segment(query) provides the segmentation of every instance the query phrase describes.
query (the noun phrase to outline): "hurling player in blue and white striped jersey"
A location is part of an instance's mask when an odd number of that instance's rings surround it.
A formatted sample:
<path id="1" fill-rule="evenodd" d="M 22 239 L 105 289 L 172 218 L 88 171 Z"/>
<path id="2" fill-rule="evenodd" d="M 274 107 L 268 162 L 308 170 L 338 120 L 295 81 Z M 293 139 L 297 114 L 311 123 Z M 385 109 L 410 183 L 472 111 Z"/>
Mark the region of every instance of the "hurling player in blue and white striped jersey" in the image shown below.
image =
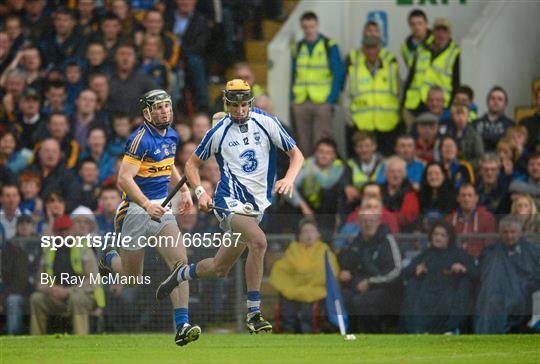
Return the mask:
<path id="1" fill-rule="evenodd" d="M 212 203 L 215 207 L 214 212 L 223 231 L 241 234 L 242 243 L 236 246 L 221 246 L 215 256 L 193 264 L 178 266 L 158 289 L 157 296 L 165 297 L 179 284 L 184 281 L 201 278 L 226 276 L 231 268 L 247 246 L 248 250 L 245 271 L 247 290 L 247 312 L 246 327 L 250 333 L 273 330 L 271 324 L 264 319 L 260 311 L 260 289 L 263 273 L 263 262 L 267 244 L 265 234 L 258 225 L 266 208 L 270 206 L 273 192 L 292 195 L 294 181 L 303 163 L 304 158 L 295 141 L 290 137 L 276 117 L 252 107 L 253 96 L 249 84 L 241 79 L 235 79 L 228 82 L 224 91 L 224 100 L 226 115 L 213 127 L 207 133 L 185 166 L 185 173 L 199 201 L 199 208 L 203 211 L 208 212 Z M 221 178 L 216 187 L 214 202 L 201 185 L 198 169 L 210 156 L 215 156 L 220 168 Z M 275 183 L 277 148 L 286 152 L 290 158 L 290 164 L 286 175 Z M 259 213 L 257 218 L 235 214 L 249 209 Z"/>

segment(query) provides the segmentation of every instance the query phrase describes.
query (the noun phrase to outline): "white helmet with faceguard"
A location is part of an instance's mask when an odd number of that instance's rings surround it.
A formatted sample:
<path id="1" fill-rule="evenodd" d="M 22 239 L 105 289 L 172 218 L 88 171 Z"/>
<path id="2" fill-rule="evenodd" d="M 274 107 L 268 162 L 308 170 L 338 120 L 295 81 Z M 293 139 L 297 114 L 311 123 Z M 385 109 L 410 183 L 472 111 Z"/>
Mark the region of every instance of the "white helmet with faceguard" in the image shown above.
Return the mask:
<path id="1" fill-rule="evenodd" d="M 165 91 L 161 89 L 156 89 L 148 92 L 143 95 L 139 100 L 139 102 L 144 119 L 149 123 L 155 127 L 159 129 L 167 129 L 171 124 L 173 120 L 172 113 L 172 105 L 171 96 Z M 171 108 L 171 112 L 166 121 L 162 121 L 158 115 L 154 115 L 155 108 L 158 104 L 164 102 L 170 103 Z"/>
<path id="2" fill-rule="evenodd" d="M 223 89 L 223 94 L 224 108 L 225 112 L 229 114 L 230 118 L 235 122 L 243 123 L 249 120 L 250 112 L 252 105 L 254 97 L 250 85 L 246 81 L 239 79 L 234 79 L 226 83 L 225 91 Z M 249 109 L 245 116 L 240 118 L 231 114 L 229 107 L 232 103 L 236 104 L 243 103 L 248 103 Z"/>

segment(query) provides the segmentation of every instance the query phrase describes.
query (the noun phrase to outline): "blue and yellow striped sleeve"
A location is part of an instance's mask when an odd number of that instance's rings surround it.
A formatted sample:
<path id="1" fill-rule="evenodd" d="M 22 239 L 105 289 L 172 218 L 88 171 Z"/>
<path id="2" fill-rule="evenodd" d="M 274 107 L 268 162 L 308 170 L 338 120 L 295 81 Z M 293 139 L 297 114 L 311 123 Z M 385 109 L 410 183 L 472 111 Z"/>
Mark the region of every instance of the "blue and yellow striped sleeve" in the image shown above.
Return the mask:
<path id="1" fill-rule="evenodd" d="M 124 156 L 123 160 L 129 163 L 140 166 L 145 155 L 146 151 L 144 144 L 145 129 L 141 128 L 138 132 L 131 135 L 126 144 Z"/>

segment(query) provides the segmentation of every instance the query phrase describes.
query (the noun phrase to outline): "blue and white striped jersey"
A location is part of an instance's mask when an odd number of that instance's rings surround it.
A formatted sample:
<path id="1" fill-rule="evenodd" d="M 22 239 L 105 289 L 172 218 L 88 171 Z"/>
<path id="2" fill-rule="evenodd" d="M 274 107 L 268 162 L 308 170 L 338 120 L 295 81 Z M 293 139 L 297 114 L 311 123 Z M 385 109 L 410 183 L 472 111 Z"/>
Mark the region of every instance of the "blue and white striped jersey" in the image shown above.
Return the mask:
<path id="1" fill-rule="evenodd" d="M 214 200 L 217 206 L 222 205 L 223 200 L 235 199 L 243 203 L 250 202 L 257 211 L 264 211 L 271 203 L 271 195 L 276 173 L 276 147 L 286 151 L 291 150 L 296 144 L 283 127 L 277 118 L 257 108 L 252 108 L 249 120 L 243 124 L 235 123 L 227 115 L 212 128 L 206 134 L 194 153 L 203 161 L 214 155 L 220 167 L 221 177 L 216 189 Z"/>

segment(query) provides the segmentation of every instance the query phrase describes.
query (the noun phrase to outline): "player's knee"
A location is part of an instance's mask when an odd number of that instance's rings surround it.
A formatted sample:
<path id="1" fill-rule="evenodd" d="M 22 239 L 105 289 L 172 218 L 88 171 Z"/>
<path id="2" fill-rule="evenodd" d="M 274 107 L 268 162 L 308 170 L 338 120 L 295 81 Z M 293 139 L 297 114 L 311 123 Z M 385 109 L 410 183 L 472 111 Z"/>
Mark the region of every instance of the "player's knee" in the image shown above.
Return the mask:
<path id="1" fill-rule="evenodd" d="M 262 236 L 256 238 L 251 241 L 249 247 L 252 252 L 252 253 L 259 254 L 264 254 L 267 248 L 267 242 L 266 238 L 263 234 Z"/>

